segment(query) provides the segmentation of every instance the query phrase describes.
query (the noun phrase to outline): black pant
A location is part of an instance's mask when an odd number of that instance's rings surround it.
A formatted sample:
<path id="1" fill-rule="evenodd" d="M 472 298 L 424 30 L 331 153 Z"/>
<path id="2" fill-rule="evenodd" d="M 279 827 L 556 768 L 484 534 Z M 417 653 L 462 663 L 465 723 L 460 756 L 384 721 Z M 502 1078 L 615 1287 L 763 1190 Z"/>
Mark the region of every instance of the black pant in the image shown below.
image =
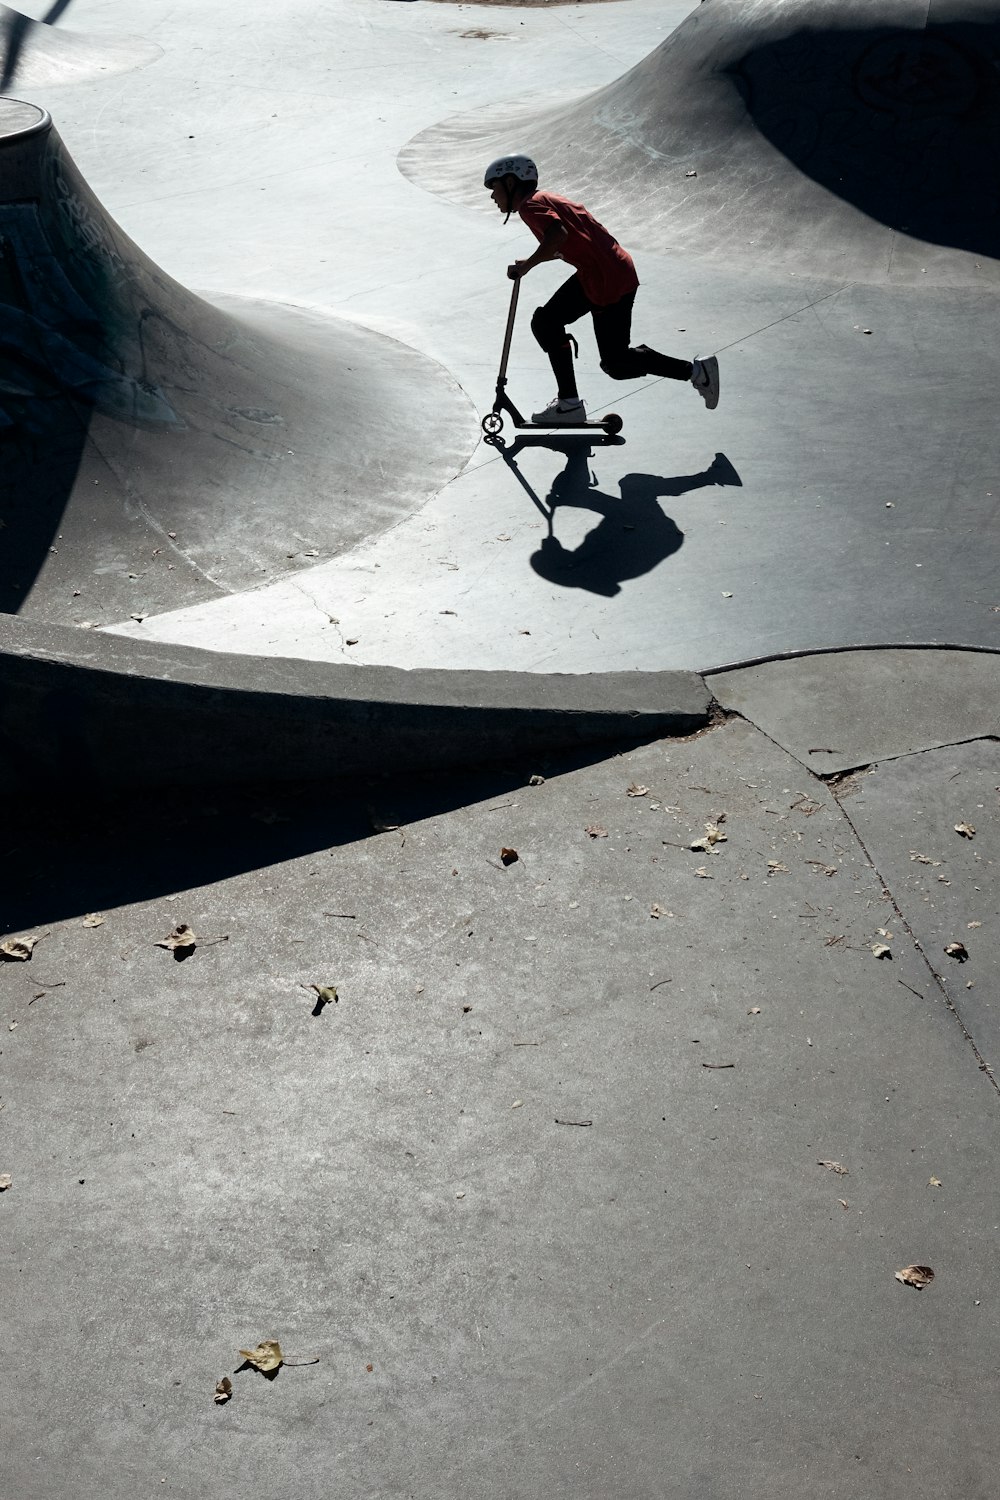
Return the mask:
<path id="1" fill-rule="evenodd" d="M 631 292 L 617 302 L 606 306 L 596 306 L 584 293 L 578 276 L 574 275 L 560 287 L 548 303 L 536 310 L 531 321 L 532 330 L 540 346 L 549 356 L 559 384 L 561 397 L 576 394 L 567 324 L 576 321 L 588 313 L 592 315 L 602 370 L 613 379 L 625 380 L 654 375 L 684 381 L 691 380 L 692 362 L 662 354 L 644 345 L 630 347 L 631 323 L 635 292 Z"/>

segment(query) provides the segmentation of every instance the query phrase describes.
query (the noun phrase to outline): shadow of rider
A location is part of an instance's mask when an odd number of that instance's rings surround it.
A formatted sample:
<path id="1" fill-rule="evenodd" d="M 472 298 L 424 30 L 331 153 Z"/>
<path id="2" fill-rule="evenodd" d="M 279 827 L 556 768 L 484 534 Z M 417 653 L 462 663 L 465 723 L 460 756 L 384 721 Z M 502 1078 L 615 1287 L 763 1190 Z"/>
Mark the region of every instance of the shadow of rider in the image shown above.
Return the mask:
<path id="1" fill-rule="evenodd" d="M 625 474 L 619 481 L 620 498 L 599 491 L 589 470 L 589 449 L 566 445 L 567 463 L 548 493 L 549 533 L 529 560 L 536 574 L 563 587 L 578 588 L 610 598 L 620 593 L 622 582 L 646 574 L 679 549 L 685 536 L 658 503 L 660 497 L 681 495 L 699 488 L 721 485 L 740 486 L 742 482 L 729 460 L 720 452 L 706 470 L 696 475 L 667 477 L 638 473 Z M 560 506 L 590 510 L 602 518 L 575 549 L 566 549 L 554 534 L 555 515 Z"/>

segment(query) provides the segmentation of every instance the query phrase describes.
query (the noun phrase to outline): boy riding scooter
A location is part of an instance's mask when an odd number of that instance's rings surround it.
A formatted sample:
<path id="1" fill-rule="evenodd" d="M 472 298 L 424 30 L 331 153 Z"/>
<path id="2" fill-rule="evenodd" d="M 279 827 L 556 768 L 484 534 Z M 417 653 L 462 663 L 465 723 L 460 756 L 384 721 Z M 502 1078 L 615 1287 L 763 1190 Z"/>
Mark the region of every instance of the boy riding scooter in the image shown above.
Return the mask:
<path id="1" fill-rule="evenodd" d="M 630 346 L 632 309 L 639 282 L 631 257 L 584 206 L 555 193 L 538 191 L 538 171 L 531 157 L 517 152 L 493 160 L 485 172 L 484 183 L 506 220 L 516 212 L 540 243 L 532 256 L 509 265 L 507 275 L 517 281 L 541 262 L 562 259 L 574 267 L 574 274 L 532 318 L 531 327 L 537 341 L 548 356 L 557 382 L 557 394 L 543 410 L 533 413 L 531 422 L 544 425 L 577 425 L 586 422 L 586 409 L 577 391 L 571 342 L 565 326 L 591 313 L 602 368 L 612 379 L 625 380 L 655 375 L 691 383 L 711 410 L 719 404 L 718 360 L 713 356 L 687 361 L 659 353 L 645 345 Z"/>

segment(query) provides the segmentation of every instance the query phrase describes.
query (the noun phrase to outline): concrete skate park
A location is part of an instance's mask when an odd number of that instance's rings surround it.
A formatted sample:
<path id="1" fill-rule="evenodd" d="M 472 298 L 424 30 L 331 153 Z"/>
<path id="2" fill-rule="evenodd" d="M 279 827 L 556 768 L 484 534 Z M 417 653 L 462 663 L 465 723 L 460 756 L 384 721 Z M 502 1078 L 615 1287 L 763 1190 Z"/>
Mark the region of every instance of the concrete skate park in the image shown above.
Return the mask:
<path id="1" fill-rule="evenodd" d="M 373 0 L 180 7 L 155 0 L 65 0 L 0 11 L 0 754 L 9 796 L 0 971 L 0 1203 L 7 1339 L 0 1493 L 28 1497 L 370 1492 L 388 1496 L 865 1497 L 995 1493 L 997 1399 L 1000 722 L 996 312 L 1000 286 L 1000 6 L 993 0 L 620 0 L 576 5 Z M 510 296 L 506 265 L 533 245 L 482 188 L 485 163 L 514 147 L 534 154 L 545 186 L 586 203 L 634 255 L 640 278 L 633 337 L 675 356 L 719 355 L 719 409 L 672 380 L 611 381 L 582 322 L 577 377 L 590 415 L 621 414 L 620 436 L 516 430 L 485 443 Z M 529 412 L 553 393 L 529 317 L 568 274 L 557 261 L 525 278 L 510 352 L 509 392 Z M 239 1354 L 277 1338 L 285 1361 L 268 1379 Z"/>

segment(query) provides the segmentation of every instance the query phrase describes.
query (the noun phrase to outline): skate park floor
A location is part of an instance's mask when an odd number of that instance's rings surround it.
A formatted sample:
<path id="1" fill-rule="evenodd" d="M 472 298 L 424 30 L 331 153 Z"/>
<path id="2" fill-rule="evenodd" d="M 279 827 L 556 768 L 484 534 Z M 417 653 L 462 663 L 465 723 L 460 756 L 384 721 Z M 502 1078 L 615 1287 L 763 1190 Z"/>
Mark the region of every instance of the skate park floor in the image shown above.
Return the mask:
<path id="1" fill-rule="evenodd" d="M 982 1497 L 995 1493 L 997 1378 L 1000 759 L 993 288 L 874 284 L 643 252 L 636 336 L 680 355 L 720 350 L 724 395 L 716 413 L 670 382 L 612 383 L 600 373 L 585 329 L 580 388 L 593 411 L 620 410 L 624 444 L 526 444 L 509 461 L 480 444 L 442 491 L 391 530 L 276 583 L 150 614 L 139 568 L 128 616 L 107 614 L 100 575 L 41 574 L 19 610 L 24 622 L 232 654 L 393 667 L 465 670 L 701 673 L 715 708 L 692 735 L 527 757 L 515 741 L 496 766 L 315 783 L 96 791 L 83 773 L 9 808 L 2 934 L 39 939 L 29 959 L 0 963 L 0 1225 L 5 1251 L 2 1493 L 37 1500 L 221 1493 L 476 1497 Z M 648 55 L 692 7 L 635 0 L 566 7 L 461 6 L 404 0 L 191 11 L 151 0 L 74 0 L 56 29 L 86 36 L 81 75 L 11 89 L 49 110 L 96 196 L 155 263 L 208 298 L 248 297 L 351 318 L 439 362 L 482 415 L 491 403 L 519 227 L 423 191 L 396 166 L 406 142 L 447 115 L 597 89 Z M 515 399 L 528 407 L 552 394 L 522 315 L 510 368 Z M 288 1361 L 273 1380 L 243 1367 L 239 1351 L 274 1337 Z M 182 922 L 198 937 L 187 957 L 158 945 Z M 922 1291 L 895 1279 L 910 1264 L 935 1271 Z M 543 267 L 526 284 L 541 299 L 560 271 Z"/>

